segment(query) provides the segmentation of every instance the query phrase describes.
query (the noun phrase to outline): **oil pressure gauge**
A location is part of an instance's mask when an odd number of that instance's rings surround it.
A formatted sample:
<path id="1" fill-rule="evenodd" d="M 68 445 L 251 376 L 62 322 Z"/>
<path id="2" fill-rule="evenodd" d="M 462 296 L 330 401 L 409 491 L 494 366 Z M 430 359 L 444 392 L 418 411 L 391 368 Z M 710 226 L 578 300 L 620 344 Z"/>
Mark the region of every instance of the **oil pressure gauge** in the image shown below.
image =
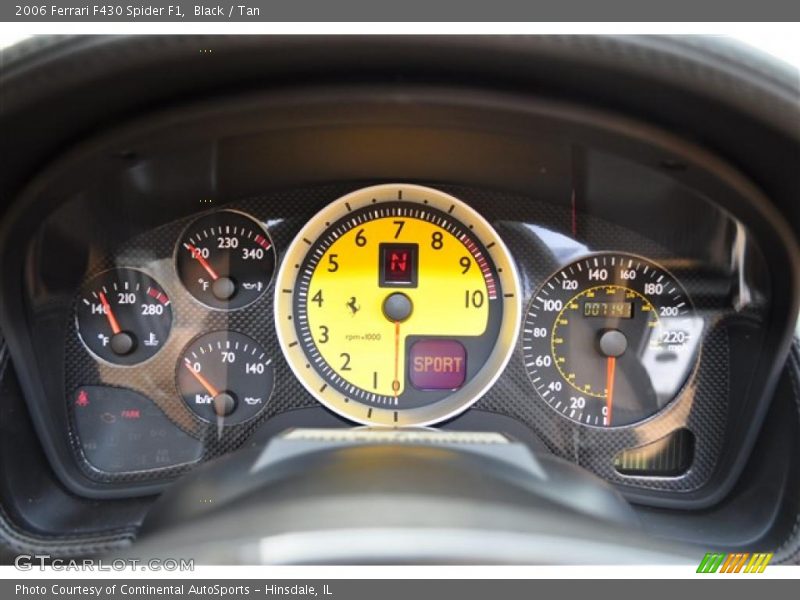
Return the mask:
<path id="1" fill-rule="evenodd" d="M 230 310 L 242 308 L 256 301 L 268 288 L 275 269 L 276 257 L 270 236 L 262 224 L 246 214 L 232 210 L 222 210 L 201 217 L 192 223 L 183 234 L 176 250 L 176 267 L 180 280 L 192 296 L 204 305 L 216 309 Z"/>
<path id="2" fill-rule="evenodd" d="M 223 330 L 205 334 L 194 340 L 184 351 L 177 365 L 177 382 L 179 391 L 185 403 L 201 419 L 226 425 L 238 424 L 251 419 L 265 407 L 271 395 L 274 384 L 274 370 L 271 359 L 255 340 L 239 332 Z"/>

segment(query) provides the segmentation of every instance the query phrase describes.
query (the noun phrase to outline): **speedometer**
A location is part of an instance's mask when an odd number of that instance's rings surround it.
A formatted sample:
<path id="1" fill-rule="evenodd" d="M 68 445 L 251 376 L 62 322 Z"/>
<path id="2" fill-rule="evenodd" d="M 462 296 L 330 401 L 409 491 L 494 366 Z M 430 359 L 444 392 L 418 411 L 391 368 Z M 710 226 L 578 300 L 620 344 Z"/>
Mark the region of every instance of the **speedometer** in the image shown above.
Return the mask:
<path id="1" fill-rule="evenodd" d="M 358 190 L 328 205 L 302 229 L 288 250 L 277 279 L 275 307 L 276 325 L 284 355 L 303 385 L 325 406 L 356 422 L 393 426 L 430 424 L 457 414 L 477 400 L 499 376 L 512 351 L 519 328 L 520 302 L 516 269 L 505 246 L 489 223 L 459 199 L 429 187 L 391 184 Z"/>
<path id="2" fill-rule="evenodd" d="M 531 382 L 541 398 L 562 415 L 581 424 L 603 427 L 629 425 L 654 415 L 676 397 L 694 366 L 703 322 L 695 314 L 691 300 L 677 280 L 662 267 L 649 260 L 629 254 L 605 253 L 584 258 L 562 268 L 545 282 L 531 301 L 523 325 L 522 343 L 525 366 Z"/>

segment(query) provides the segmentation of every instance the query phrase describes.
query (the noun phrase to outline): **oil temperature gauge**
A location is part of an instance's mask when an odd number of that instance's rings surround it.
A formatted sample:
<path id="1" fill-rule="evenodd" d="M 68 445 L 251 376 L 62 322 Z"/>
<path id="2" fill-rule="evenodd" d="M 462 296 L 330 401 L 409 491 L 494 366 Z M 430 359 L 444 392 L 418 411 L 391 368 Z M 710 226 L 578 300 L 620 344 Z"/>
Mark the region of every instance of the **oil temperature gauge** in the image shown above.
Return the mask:
<path id="1" fill-rule="evenodd" d="M 157 353 L 165 343 L 171 329 L 172 313 L 170 299 L 158 283 L 143 272 L 127 268 L 104 271 L 92 279 L 83 288 L 77 303 L 76 316 L 78 333 L 85 346 L 98 358 L 117 365 L 133 365 L 148 359 Z"/>
<path id="2" fill-rule="evenodd" d="M 203 420 L 229 425 L 241 423 L 250 419 L 260 412 L 269 400 L 274 384 L 274 369 L 271 360 L 257 342 L 245 335 L 234 331 L 218 331 L 203 335 L 196 339 L 185 349 L 177 366 L 177 383 L 180 394 L 190 409 Z"/>
<path id="3" fill-rule="evenodd" d="M 258 221 L 243 213 L 231 210 L 222 210 L 199 218 L 188 227 L 180 239 L 176 253 L 176 268 L 181 281 L 190 294 L 201 303 L 211 308 L 227 310 L 238 309 L 248 305 L 260 298 L 270 284 L 276 263 L 275 252 L 268 232 Z"/>

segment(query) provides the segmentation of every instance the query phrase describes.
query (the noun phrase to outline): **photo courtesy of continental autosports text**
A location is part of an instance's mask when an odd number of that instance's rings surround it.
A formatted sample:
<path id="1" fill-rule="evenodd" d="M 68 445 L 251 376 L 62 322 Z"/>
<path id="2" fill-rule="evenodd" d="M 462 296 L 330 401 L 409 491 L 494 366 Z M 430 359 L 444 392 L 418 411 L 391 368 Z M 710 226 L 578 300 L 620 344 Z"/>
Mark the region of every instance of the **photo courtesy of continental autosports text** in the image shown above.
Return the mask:
<path id="1" fill-rule="evenodd" d="M 221 584 L 199 585 L 187 583 L 164 585 L 112 583 L 105 585 L 44 584 L 34 585 L 16 584 L 14 592 L 17 597 L 33 596 L 39 598 L 47 596 L 76 598 L 93 597 L 101 598 L 118 595 L 139 597 L 146 596 L 173 597 L 233 597 L 237 598 L 253 595 L 304 597 L 334 595 L 329 585 L 323 584 L 320 588 L 313 585 L 294 584 L 286 586 L 267 583 L 257 589 L 247 585 L 227 585 Z"/>

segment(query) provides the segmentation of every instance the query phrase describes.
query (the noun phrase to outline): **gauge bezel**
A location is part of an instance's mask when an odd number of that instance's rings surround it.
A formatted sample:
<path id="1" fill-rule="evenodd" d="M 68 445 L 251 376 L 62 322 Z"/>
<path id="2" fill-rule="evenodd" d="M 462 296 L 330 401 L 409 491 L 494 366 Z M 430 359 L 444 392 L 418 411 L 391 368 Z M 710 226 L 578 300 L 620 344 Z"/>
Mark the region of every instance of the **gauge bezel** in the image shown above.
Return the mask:
<path id="1" fill-rule="evenodd" d="M 366 425 L 397 427 L 431 425 L 448 419 L 468 409 L 492 386 L 503 372 L 515 349 L 521 323 L 520 318 L 522 310 L 519 278 L 516 266 L 505 244 L 489 222 L 462 200 L 436 189 L 415 184 L 387 183 L 356 190 L 328 204 L 302 227 L 286 251 L 275 281 L 274 320 L 279 343 L 287 362 L 297 378 L 310 394 L 325 406 L 342 417 Z M 350 399 L 332 386 L 312 368 L 306 368 L 308 359 L 295 326 L 292 304 L 300 268 L 311 246 L 306 240 L 314 241 L 324 234 L 333 223 L 359 209 L 391 202 L 404 202 L 421 205 L 447 213 L 465 225 L 476 238 L 482 242 L 497 271 L 503 310 L 500 328 L 489 358 L 476 375 L 462 387 L 444 398 L 427 405 L 408 409 L 388 409 Z"/>
<path id="2" fill-rule="evenodd" d="M 84 279 L 74 297 L 72 310 L 76 337 L 87 352 L 99 363 L 116 368 L 136 368 L 146 364 L 153 360 L 164 350 L 172 336 L 176 317 L 172 300 L 173 296 L 158 279 L 143 269 L 137 267 L 117 266 L 102 270 Z M 157 351 L 148 357 L 138 362 L 127 364 L 113 362 L 101 356 L 94 351 L 85 340 L 81 332 L 78 310 L 79 303 L 83 293 L 89 283 L 107 273 L 123 270 L 139 272 L 155 282 L 161 290 L 167 294 L 171 316 L 170 326 L 163 343 Z"/>
<path id="3" fill-rule="evenodd" d="M 618 425 L 601 425 L 585 422 L 572 418 L 555 408 L 539 391 L 533 383 L 532 373 L 524 363 L 525 336 L 523 332 L 519 337 L 520 354 L 523 358 L 523 367 L 528 380 L 538 399 L 561 418 L 573 425 L 602 432 L 611 432 L 637 428 L 649 422 L 662 417 L 679 404 L 681 398 L 692 382 L 700 365 L 703 349 L 703 342 L 699 343 L 694 351 L 691 367 L 687 371 L 685 378 L 670 400 L 658 410 L 636 421 Z M 696 307 L 692 298 L 677 276 L 655 259 L 624 250 L 611 249 L 590 252 L 573 257 L 550 272 L 535 289 L 527 303 L 521 318 L 523 327 L 527 321 L 532 305 L 539 297 L 543 288 L 567 267 L 596 257 L 623 256 L 639 260 L 656 267 L 671 278 L 680 289 L 687 303 L 690 314 L 697 315 Z M 572 385 L 563 378 L 557 368 L 559 375 L 566 385 Z M 654 305 L 651 299 L 637 292 L 650 303 Z M 552 337 L 553 333 L 551 329 L 548 340 Z M 626 287 L 620 284 L 616 287 Z M 706 335 L 704 329 L 701 335 Z"/>
<path id="4" fill-rule="evenodd" d="M 172 263 L 175 276 L 182 290 L 195 302 L 204 308 L 210 310 L 224 312 L 233 312 L 249 307 L 264 298 L 276 279 L 276 274 L 279 264 L 279 255 L 273 240 L 265 223 L 253 215 L 242 210 L 231 208 L 222 208 L 207 211 L 191 220 L 181 231 L 174 244 Z M 240 306 L 232 307 L 218 307 L 205 303 L 194 295 L 182 279 L 178 264 L 181 247 L 188 231 L 205 218 L 220 213 L 233 213 L 241 216 L 251 221 L 256 228 L 260 229 L 270 244 L 270 249 L 274 256 L 274 268 L 262 292 L 249 302 Z"/>

